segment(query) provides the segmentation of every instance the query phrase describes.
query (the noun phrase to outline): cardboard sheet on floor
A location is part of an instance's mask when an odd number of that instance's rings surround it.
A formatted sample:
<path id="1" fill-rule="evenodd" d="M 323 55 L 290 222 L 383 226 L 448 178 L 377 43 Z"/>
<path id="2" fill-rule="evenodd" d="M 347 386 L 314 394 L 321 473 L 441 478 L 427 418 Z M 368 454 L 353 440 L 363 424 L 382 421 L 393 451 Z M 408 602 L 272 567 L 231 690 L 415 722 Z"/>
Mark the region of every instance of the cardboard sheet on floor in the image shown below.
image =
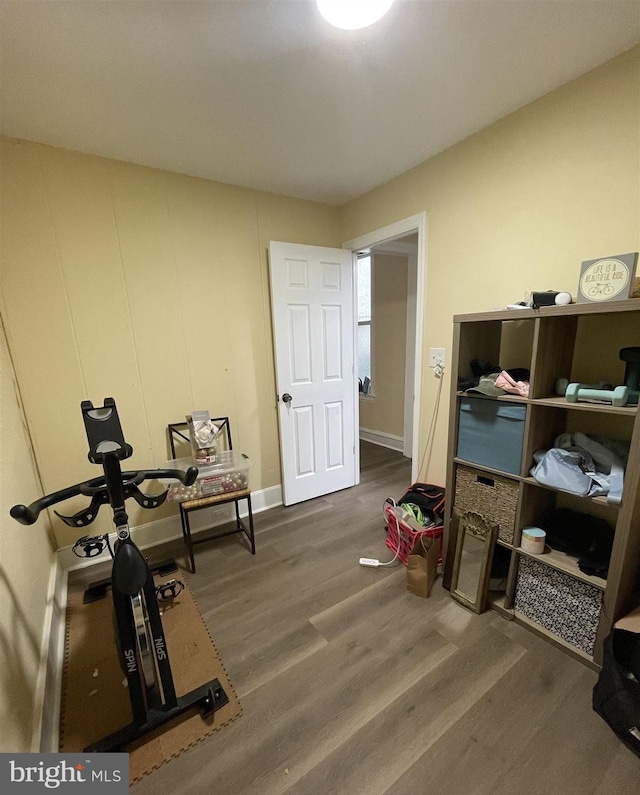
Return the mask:
<path id="1" fill-rule="evenodd" d="M 106 598 L 86 605 L 82 603 L 84 588 L 69 588 L 60 726 L 59 751 L 64 752 L 77 752 L 131 722 L 131 710 L 124 675 L 118 663 L 112 628 L 110 591 Z M 218 709 L 212 718 L 203 720 L 197 709 L 186 712 L 124 750 L 129 752 L 130 783 L 133 783 L 239 717 L 242 712 L 238 698 L 226 674 L 218 653 L 190 590 L 186 587 L 170 606 L 164 606 L 162 619 L 177 696 L 182 695 L 214 678 L 219 680 L 229 699 L 229 703 Z M 181 571 L 177 576 L 184 582 L 186 577 Z"/>

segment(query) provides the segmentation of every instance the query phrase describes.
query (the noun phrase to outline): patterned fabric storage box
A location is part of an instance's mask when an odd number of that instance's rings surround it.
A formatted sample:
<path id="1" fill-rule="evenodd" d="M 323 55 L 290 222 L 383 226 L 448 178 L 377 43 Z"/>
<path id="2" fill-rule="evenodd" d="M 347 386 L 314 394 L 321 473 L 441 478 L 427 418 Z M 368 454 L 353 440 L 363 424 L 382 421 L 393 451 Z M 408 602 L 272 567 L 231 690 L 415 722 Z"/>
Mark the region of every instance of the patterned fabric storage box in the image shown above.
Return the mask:
<path id="1" fill-rule="evenodd" d="M 513 474 L 520 475 L 526 411 L 526 406 L 480 398 L 462 398 L 460 402 L 457 458 Z"/>
<path id="2" fill-rule="evenodd" d="M 511 544 L 513 540 L 519 484 L 515 481 L 468 467 L 457 465 L 456 472 L 454 507 L 462 512 L 469 511 L 477 512 L 499 526 L 499 539 L 506 543 Z"/>
<path id="3" fill-rule="evenodd" d="M 593 654 L 603 595 L 601 590 L 535 560 L 522 556 L 519 561 L 515 605 L 515 609 L 543 627 L 589 655 Z"/>

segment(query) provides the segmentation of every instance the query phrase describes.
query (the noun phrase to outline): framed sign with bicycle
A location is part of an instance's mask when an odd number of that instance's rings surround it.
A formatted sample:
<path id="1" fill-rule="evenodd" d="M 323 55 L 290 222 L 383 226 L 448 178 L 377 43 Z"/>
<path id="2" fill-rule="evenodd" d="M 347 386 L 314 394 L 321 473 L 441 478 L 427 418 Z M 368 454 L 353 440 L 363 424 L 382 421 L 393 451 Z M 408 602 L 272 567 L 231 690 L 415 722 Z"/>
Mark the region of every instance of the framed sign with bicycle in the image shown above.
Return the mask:
<path id="1" fill-rule="evenodd" d="M 586 261 L 582 262 L 577 295 L 577 303 L 614 301 L 631 297 L 635 283 L 635 275 L 638 258 L 638 252 L 634 252 Z"/>

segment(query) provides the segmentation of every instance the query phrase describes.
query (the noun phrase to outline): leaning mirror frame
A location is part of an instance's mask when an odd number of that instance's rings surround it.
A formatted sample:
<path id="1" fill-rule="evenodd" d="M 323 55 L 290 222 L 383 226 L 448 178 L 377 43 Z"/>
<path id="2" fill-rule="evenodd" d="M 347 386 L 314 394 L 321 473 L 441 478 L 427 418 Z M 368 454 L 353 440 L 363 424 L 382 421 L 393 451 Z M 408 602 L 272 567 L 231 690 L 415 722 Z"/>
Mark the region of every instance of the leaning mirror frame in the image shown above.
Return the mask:
<path id="1" fill-rule="evenodd" d="M 451 596 L 466 607 L 477 613 L 485 611 L 493 551 L 498 533 L 498 525 L 478 513 L 469 511 L 462 513 L 454 508 L 452 512 L 452 537 L 456 539 L 454 563 L 451 590 Z M 484 544 L 480 556 L 475 594 L 465 593 L 460 589 L 461 573 L 464 565 L 463 556 L 465 549 L 465 541 L 473 540 Z"/>

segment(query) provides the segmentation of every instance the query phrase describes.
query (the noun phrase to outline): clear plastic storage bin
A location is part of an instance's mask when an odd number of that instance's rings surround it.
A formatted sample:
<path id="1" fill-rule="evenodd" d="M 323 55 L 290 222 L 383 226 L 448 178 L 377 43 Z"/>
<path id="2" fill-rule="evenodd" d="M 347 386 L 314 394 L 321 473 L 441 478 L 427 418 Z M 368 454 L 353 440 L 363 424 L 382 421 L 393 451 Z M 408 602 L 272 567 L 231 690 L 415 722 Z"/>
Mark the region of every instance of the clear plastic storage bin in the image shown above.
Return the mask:
<path id="1" fill-rule="evenodd" d="M 167 500 L 178 502 L 237 491 L 248 488 L 249 483 L 248 476 L 250 461 L 246 455 L 233 451 L 225 451 L 218 454 L 218 461 L 207 465 L 198 465 L 198 475 L 196 481 L 190 486 L 185 486 L 178 482 L 171 480 Z M 186 471 L 188 467 L 196 465 L 192 457 L 167 461 L 164 466 L 168 468 Z"/>

